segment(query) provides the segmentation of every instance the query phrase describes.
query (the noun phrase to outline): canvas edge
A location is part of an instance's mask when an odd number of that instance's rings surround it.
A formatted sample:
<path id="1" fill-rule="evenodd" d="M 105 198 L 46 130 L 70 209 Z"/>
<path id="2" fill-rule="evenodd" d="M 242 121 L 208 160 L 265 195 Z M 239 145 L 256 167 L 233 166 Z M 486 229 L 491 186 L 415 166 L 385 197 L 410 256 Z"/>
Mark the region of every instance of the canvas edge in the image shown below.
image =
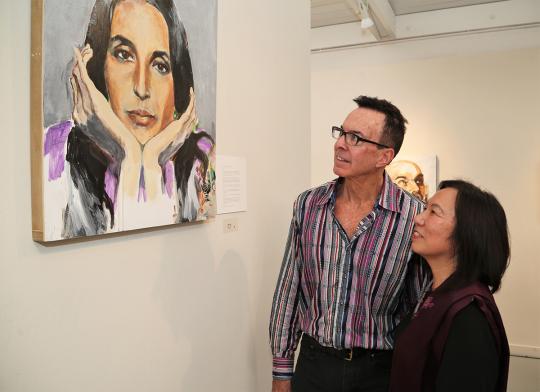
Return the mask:
<path id="1" fill-rule="evenodd" d="M 31 197 L 32 219 L 32 240 L 40 242 L 45 241 L 44 237 L 43 180 L 43 174 L 42 170 L 43 162 L 43 76 L 42 68 L 43 30 L 43 4 L 44 0 L 32 0 L 31 7 L 31 54 L 30 97 L 30 146 L 31 168 Z"/>

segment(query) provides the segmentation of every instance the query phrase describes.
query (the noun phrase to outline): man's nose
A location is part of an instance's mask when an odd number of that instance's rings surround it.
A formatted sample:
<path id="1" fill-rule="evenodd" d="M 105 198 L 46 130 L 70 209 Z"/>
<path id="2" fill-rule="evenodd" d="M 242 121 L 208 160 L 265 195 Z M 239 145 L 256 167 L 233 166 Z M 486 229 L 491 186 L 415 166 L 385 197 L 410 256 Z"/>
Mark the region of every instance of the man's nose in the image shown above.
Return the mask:
<path id="1" fill-rule="evenodd" d="M 347 143 L 345 141 L 345 136 L 343 133 L 335 142 L 335 146 L 337 149 L 337 147 L 341 148 L 345 148 L 347 147 Z"/>
<path id="2" fill-rule="evenodd" d="M 411 190 L 411 192 L 419 192 L 420 189 L 417 184 L 414 180 L 409 180 L 408 185 Z"/>

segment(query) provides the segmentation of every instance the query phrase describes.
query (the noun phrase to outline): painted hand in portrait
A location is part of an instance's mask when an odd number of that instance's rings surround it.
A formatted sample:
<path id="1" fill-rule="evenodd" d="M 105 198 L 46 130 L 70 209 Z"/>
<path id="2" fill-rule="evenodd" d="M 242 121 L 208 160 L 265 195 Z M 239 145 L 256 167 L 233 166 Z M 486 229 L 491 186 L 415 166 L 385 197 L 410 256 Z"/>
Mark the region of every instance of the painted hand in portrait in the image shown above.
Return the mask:
<path id="1" fill-rule="evenodd" d="M 44 192 L 43 241 L 55 240 L 207 219 L 215 214 L 215 107 L 210 104 L 210 130 L 204 129 L 198 117 L 198 102 L 186 32 L 173 0 L 97 0 L 92 7 L 84 44 L 71 46 L 71 57 L 65 73 L 70 100 L 71 117 L 45 128 L 43 156 Z M 211 83 L 203 86 L 207 97 L 215 101 L 215 63 Z M 44 90 L 44 102 L 48 94 Z"/>

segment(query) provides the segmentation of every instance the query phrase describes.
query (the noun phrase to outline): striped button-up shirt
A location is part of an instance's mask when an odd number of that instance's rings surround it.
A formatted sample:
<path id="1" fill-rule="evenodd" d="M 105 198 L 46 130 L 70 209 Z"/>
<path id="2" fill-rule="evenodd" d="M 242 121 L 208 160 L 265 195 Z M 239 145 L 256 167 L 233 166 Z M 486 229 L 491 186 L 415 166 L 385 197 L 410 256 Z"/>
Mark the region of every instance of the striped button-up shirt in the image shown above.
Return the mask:
<path id="1" fill-rule="evenodd" d="M 425 284 L 425 270 L 418 264 L 409 262 L 411 254 L 410 246 L 414 218 L 423 208 L 423 203 L 392 183 L 387 174 L 377 202 L 371 212 L 361 220 L 355 233 L 350 239 L 334 215 L 336 192 L 340 179 L 302 193 L 294 203 L 293 214 L 283 262 L 274 296 L 270 324 L 270 339 L 273 356 L 273 377 L 279 379 L 292 378 L 294 354 L 302 332 L 306 333 L 317 340 L 321 345 L 339 349 L 358 347 L 374 349 L 393 349 L 393 331 L 403 315 L 413 308 L 420 296 Z"/>

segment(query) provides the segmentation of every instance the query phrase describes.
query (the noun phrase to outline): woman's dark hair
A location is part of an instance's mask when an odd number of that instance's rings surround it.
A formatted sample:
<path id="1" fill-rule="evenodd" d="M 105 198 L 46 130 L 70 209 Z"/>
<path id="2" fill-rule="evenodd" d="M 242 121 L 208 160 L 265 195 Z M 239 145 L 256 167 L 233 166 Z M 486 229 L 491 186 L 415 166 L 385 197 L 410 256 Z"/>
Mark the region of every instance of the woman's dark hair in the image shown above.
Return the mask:
<path id="1" fill-rule="evenodd" d="M 509 235 L 506 216 L 503 208 L 494 195 L 468 182 L 461 180 L 448 180 L 440 182 L 439 189 L 453 188 L 457 191 L 455 207 L 455 227 L 452 235 L 457 263 L 456 270 L 451 279 L 454 284 L 466 284 L 479 281 L 489 286 L 493 293 L 499 289 L 502 277 L 507 267 L 510 255 Z"/>
<path id="2" fill-rule="evenodd" d="M 97 210 L 98 214 L 103 215 L 103 204 L 109 211 L 111 218 L 110 227 L 114 225 L 114 204 L 105 190 L 104 181 L 108 160 L 104 152 L 93 143 L 80 126 L 76 125 L 72 130 L 68 138 L 67 160 L 71 165 L 71 174 L 73 182 L 77 188 L 83 186 L 87 192 L 93 195 L 96 199 L 95 203 L 88 208 Z M 189 105 L 190 95 L 190 88 L 194 87 L 191 61 L 189 53 L 187 37 L 184 27 L 178 16 L 173 0 L 146 0 L 147 3 L 155 7 L 163 16 L 168 27 L 175 105 L 176 112 L 182 114 Z M 116 6 L 123 0 L 96 0 L 90 18 L 85 43 L 90 45 L 93 51 L 93 56 L 87 64 L 88 73 L 98 90 L 107 98 L 109 97 L 105 81 L 104 68 L 110 38 L 112 17 Z M 190 143 L 189 137 L 173 158 L 177 186 L 181 191 L 186 188 L 188 178 L 185 174 L 185 166 L 201 158 L 196 143 Z M 214 144 L 213 139 L 205 132 L 199 132 L 197 138 L 206 137 Z M 96 232 L 101 232 L 106 229 L 96 220 Z M 203 162 L 205 168 L 209 165 L 205 156 Z M 89 233 L 75 233 L 75 235 L 86 235 Z"/>

